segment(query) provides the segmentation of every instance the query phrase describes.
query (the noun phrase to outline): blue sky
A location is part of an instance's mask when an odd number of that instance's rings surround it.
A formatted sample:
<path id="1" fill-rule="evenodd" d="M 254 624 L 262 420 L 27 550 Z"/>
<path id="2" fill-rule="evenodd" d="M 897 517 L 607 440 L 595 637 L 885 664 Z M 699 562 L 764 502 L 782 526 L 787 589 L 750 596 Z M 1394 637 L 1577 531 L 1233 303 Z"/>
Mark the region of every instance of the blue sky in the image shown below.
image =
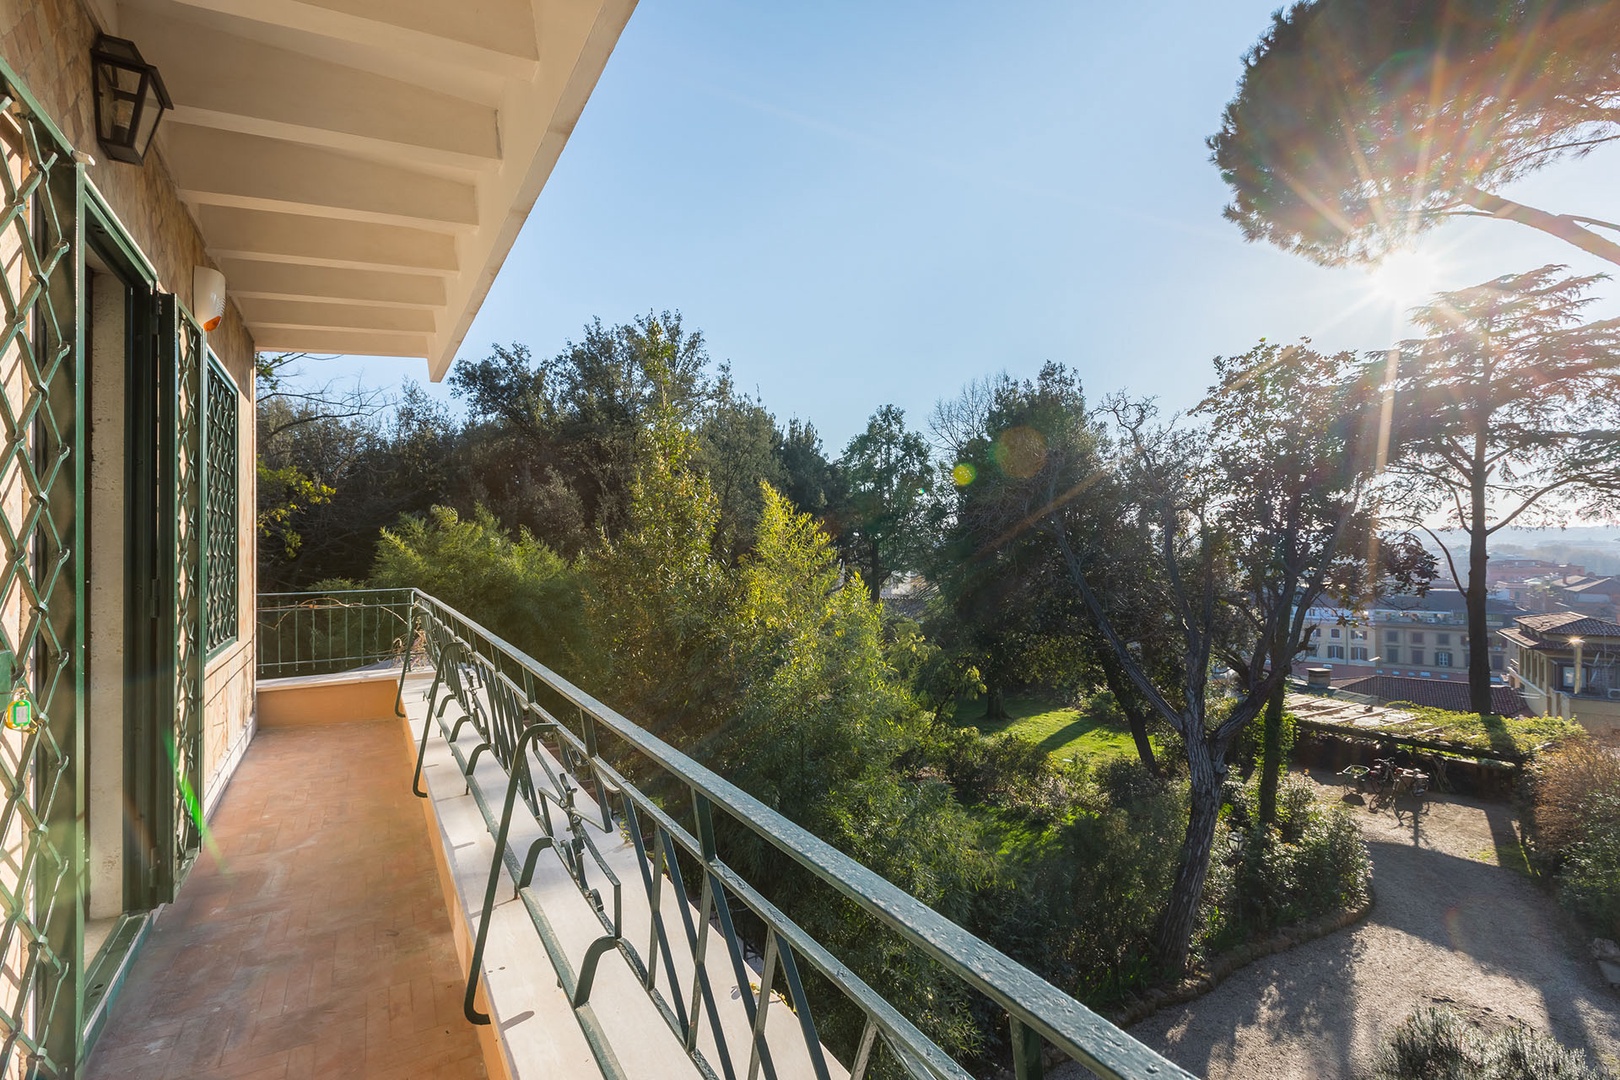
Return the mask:
<path id="1" fill-rule="evenodd" d="M 617 323 L 649 310 L 677 309 L 777 416 L 809 418 L 835 453 L 879 405 L 897 403 L 921 427 L 936 400 L 995 370 L 1031 375 L 1048 358 L 1077 367 L 1091 396 L 1124 388 L 1184 409 L 1209 385 L 1212 356 L 1308 334 L 1322 348 L 1381 348 L 1399 335 L 1402 310 L 1421 296 L 1394 299 L 1374 289 L 1363 269 L 1328 270 L 1243 237 L 1219 215 L 1227 194 L 1204 146 L 1276 1 L 1126 5 L 1067 2 L 766 4 L 725 0 L 642 1 L 459 354 L 479 358 L 492 342 L 524 341 L 538 354 L 553 354 L 593 316 Z M 1586 271 L 1614 268 L 1518 224 L 1461 221 L 1430 233 L 1419 249 L 1438 266 L 1434 287 L 1458 287 L 1554 261 Z M 1549 209 L 1612 217 L 1617 149 L 1532 176 L 1509 193 Z M 427 377 L 422 361 L 344 359 L 307 365 L 308 374 L 355 376 L 375 386 Z M 1620 314 L 1620 285 L 1607 283 L 1597 314 Z"/>

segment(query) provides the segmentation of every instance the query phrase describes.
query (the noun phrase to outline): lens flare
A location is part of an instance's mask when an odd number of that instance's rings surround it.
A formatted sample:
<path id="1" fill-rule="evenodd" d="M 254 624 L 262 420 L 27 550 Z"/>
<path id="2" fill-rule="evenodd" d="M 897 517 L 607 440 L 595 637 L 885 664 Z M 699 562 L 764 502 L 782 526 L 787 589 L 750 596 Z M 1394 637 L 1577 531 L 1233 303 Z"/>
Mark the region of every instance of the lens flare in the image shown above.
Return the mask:
<path id="1" fill-rule="evenodd" d="M 972 464 L 965 462 L 959 462 L 952 468 L 952 478 L 957 487 L 968 487 L 976 478 L 976 469 Z"/>
<path id="2" fill-rule="evenodd" d="M 1047 446 L 1045 438 L 1037 431 L 1027 426 L 1014 426 L 999 434 L 992 449 L 992 456 L 1003 472 L 1010 476 L 1021 479 L 1033 477 L 1044 466 L 1047 456 Z"/>
<path id="3" fill-rule="evenodd" d="M 1374 291 L 1385 298 L 1403 306 L 1412 306 L 1427 302 L 1440 287 L 1444 272 L 1443 262 L 1432 254 L 1418 251 L 1397 251 L 1388 255 L 1377 264 L 1369 269 L 1370 281 Z"/>

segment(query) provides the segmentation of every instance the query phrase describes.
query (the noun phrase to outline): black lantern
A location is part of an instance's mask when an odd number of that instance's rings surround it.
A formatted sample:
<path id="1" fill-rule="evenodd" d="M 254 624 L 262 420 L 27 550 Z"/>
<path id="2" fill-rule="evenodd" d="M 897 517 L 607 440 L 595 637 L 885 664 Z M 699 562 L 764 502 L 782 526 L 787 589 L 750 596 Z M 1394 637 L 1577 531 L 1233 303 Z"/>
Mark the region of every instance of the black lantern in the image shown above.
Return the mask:
<path id="1" fill-rule="evenodd" d="M 135 45 L 128 40 L 101 35 L 91 49 L 94 83 L 95 120 L 98 140 L 104 153 L 111 159 L 139 165 L 143 162 L 163 112 L 173 108 L 173 103 L 156 68 L 144 61 Z"/>

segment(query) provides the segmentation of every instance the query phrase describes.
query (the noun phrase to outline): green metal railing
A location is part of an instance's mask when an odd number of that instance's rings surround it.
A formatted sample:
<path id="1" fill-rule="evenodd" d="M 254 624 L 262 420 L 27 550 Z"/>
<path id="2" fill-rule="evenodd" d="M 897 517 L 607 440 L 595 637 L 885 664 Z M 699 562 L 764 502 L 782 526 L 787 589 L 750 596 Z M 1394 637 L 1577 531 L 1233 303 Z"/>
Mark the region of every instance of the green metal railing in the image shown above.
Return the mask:
<path id="1" fill-rule="evenodd" d="M 411 589 L 378 590 L 260 593 L 257 602 L 256 677 L 261 679 L 332 674 L 369 666 L 408 663 L 412 601 Z"/>
<path id="2" fill-rule="evenodd" d="M 972 1074 L 726 861 L 726 852 L 739 836 L 756 838 L 808 873 L 821 902 L 853 904 L 897 944 L 915 950 L 985 1000 L 1006 1025 L 1018 1080 L 1041 1077 L 1043 1052 L 1050 1048 L 1107 1079 L 1192 1077 L 1032 972 L 438 600 L 420 592 L 364 591 L 324 595 L 284 594 L 261 597 L 260 632 L 291 623 L 313 643 L 285 665 L 332 669 L 402 656 L 407 642 L 421 647 L 434 678 L 426 693 L 413 791 L 423 798 L 422 767 L 434 732 L 442 735 L 496 844 L 463 1001 L 469 1021 L 489 1023 L 474 1001 L 504 866 L 604 1077 L 627 1077 L 593 999 L 602 963 L 612 957 L 627 967 L 702 1077 L 774 1079 L 790 1055 L 824 1080 L 841 1071 L 824 1044 L 817 1011 L 840 999 L 857 1013 L 860 1036 L 844 1049 L 852 1080 L 882 1074 L 969 1080 Z M 601 931 L 576 964 L 535 885 L 540 858 L 550 852 L 594 911 Z M 391 645 L 360 644 L 340 630 L 312 633 L 308 618 L 338 619 L 346 608 L 354 625 L 402 627 Z M 734 979 L 751 1036 L 744 1047 L 728 1044 L 720 1013 L 737 1008 L 728 984 Z M 622 846 L 629 839 L 637 874 L 627 883 L 602 850 Z M 766 1037 L 773 1000 L 792 1015 L 793 1047 L 782 1045 L 782 1026 Z M 649 915 L 635 926 L 628 925 L 625 889 L 643 891 Z M 719 973 L 711 970 L 709 943 L 718 933 L 726 960 Z M 516 820 L 520 801 L 540 831 L 537 840 L 533 829 Z M 401 666 L 400 701 L 405 702 L 407 668 Z"/>

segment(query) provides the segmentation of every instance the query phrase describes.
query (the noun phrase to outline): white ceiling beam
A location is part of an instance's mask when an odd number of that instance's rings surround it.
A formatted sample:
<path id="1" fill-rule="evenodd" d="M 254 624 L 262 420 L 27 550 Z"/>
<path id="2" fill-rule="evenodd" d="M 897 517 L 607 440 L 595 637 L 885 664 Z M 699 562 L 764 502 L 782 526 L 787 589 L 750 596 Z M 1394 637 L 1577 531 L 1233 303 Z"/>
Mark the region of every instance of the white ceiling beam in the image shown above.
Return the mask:
<path id="1" fill-rule="evenodd" d="M 539 56 L 530 0 L 367 0 L 177 0 L 183 6 L 279 26 L 370 50 L 382 51 L 399 60 L 439 64 L 448 63 L 522 82 L 535 78 Z"/>
<path id="2" fill-rule="evenodd" d="M 490 168 L 500 160 L 500 140 L 495 109 L 416 85 L 137 8 L 121 8 L 121 29 L 138 43 L 147 59 L 158 67 L 176 104 L 174 121 L 338 148 L 357 147 L 404 158 L 414 157 L 476 169 Z"/>
<path id="3" fill-rule="evenodd" d="M 447 301 L 444 279 L 433 276 L 226 258 L 221 261 L 221 270 L 226 276 L 228 294 L 238 298 L 292 299 L 363 305 L 443 309 Z"/>
<path id="4" fill-rule="evenodd" d="M 352 330 L 263 327 L 253 329 L 255 344 L 260 351 L 293 352 L 323 354 L 385 356 L 421 358 L 427 355 L 429 336 L 424 334 Z"/>
<path id="5" fill-rule="evenodd" d="M 430 334 L 437 328 L 434 310 L 424 308 L 382 307 L 297 300 L 250 297 L 237 295 L 236 302 L 249 325 L 288 328 L 329 328 L 410 332 Z"/>
<path id="6" fill-rule="evenodd" d="M 176 123 L 164 125 L 161 138 L 164 157 L 183 197 L 193 203 L 301 213 L 375 223 L 465 228 L 477 225 L 476 186 L 325 149 L 279 140 Z"/>
<path id="7" fill-rule="evenodd" d="M 450 273 L 459 269 L 454 236 L 418 229 L 219 206 L 203 206 L 198 217 L 210 251 L 217 257 L 234 257 L 350 268 Z"/>

